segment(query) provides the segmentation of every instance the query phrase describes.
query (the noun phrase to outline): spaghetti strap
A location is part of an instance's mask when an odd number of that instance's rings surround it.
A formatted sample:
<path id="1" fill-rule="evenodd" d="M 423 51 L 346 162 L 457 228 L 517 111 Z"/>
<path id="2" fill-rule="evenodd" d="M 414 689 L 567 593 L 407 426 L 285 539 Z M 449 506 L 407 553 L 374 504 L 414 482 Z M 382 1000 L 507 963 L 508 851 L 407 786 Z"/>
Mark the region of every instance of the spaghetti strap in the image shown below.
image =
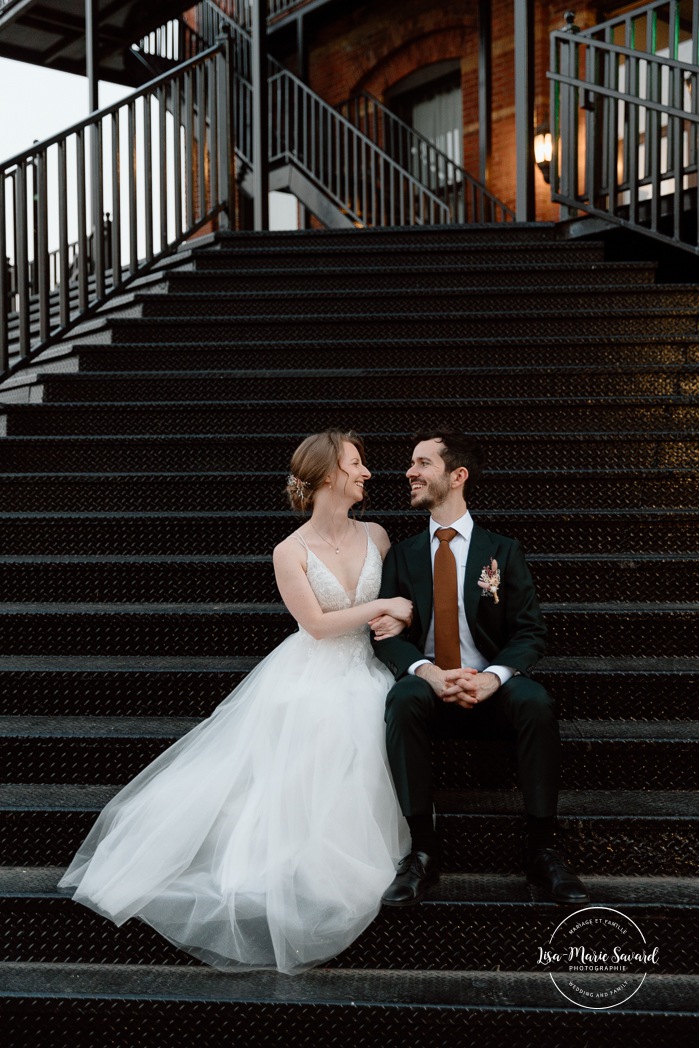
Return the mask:
<path id="1" fill-rule="evenodd" d="M 307 544 L 301 535 L 297 533 L 293 533 L 291 537 L 301 544 L 304 549 L 309 553 L 309 548 Z"/>

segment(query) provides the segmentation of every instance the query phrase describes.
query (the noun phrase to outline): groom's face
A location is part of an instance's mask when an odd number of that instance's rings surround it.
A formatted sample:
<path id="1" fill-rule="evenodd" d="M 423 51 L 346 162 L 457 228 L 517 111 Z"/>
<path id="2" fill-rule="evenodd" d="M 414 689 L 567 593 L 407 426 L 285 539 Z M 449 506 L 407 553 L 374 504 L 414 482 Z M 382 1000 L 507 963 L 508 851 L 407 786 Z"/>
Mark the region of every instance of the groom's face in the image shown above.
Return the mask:
<path id="1" fill-rule="evenodd" d="M 431 510 L 443 503 L 451 491 L 450 473 L 447 472 L 441 453 L 441 442 L 434 440 L 421 442 L 415 447 L 410 466 L 406 473 L 410 486 L 412 507 Z"/>

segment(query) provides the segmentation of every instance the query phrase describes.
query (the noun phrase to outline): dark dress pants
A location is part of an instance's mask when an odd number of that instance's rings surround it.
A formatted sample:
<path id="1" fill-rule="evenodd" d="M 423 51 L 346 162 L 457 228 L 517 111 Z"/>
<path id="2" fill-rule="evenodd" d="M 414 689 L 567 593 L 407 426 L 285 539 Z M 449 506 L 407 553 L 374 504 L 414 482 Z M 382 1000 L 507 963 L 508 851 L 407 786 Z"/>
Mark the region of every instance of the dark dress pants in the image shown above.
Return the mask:
<path id="1" fill-rule="evenodd" d="M 556 815 L 560 761 L 560 737 L 552 699 L 540 684 L 523 675 L 514 676 L 489 698 L 470 710 L 439 700 L 426 680 L 414 675 L 404 675 L 390 690 L 387 697 L 385 719 L 388 758 L 403 814 L 407 816 L 432 814 L 433 808 L 431 741 L 432 737 L 487 737 L 509 735 L 515 737 L 519 779 L 527 815 L 549 817 Z"/>

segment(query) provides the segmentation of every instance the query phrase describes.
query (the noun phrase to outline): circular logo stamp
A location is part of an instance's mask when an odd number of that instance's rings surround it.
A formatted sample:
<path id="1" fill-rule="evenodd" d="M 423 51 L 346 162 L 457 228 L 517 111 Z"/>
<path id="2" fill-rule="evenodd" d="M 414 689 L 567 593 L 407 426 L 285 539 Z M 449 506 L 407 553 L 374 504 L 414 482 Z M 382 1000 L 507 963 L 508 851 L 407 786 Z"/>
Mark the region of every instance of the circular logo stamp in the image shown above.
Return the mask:
<path id="1" fill-rule="evenodd" d="M 639 990 L 649 971 L 656 969 L 659 962 L 659 948 L 650 944 L 637 924 L 621 911 L 605 906 L 589 906 L 568 915 L 557 925 L 547 945 L 538 947 L 537 964 L 548 969 L 554 985 L 565 998 L 578 1006 L 595 1010 L 611 1009 L 627 1001 Z"/>

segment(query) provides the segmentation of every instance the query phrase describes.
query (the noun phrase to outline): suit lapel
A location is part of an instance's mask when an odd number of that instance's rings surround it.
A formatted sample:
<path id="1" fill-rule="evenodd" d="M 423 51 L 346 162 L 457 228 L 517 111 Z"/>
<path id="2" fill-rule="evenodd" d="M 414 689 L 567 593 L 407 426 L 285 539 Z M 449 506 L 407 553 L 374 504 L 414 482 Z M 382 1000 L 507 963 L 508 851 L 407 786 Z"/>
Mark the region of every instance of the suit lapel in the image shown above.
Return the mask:
<path id="1" fill-rule="evenodd" d="M 407 553 L 407 567 L 415 597 L 415 603 L 420 622 L 423 642 L 426 636 L 432 613 L 433 595 L 432 572 L 429 529 L 414 537 Z"/>
<path id="2" fill-rule="evenodd" d="M 474 629 L 480 600 L 483 592 L 477 583 L 483 567 L 489 564 L 494 551 L 490 540 L 486 531 L 474 523 L 467 559 L 464 582 L 464 603 L 467 621 L 472 634 Z"/>

